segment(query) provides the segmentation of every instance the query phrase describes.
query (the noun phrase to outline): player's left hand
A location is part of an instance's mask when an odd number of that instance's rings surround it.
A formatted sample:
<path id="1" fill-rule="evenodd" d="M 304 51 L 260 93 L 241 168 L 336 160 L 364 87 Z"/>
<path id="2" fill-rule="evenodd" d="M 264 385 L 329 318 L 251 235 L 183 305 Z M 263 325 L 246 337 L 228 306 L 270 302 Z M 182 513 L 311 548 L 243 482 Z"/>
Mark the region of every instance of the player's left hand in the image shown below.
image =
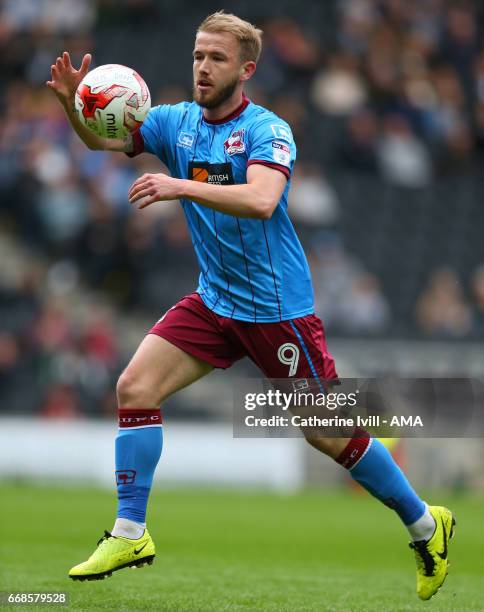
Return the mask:
<path id="1" fill-rule="evenodd" d="M 179 180 L 162 173 L 156 174 L 145 174 L 136 180 L 130 188 L 128 195 L 130 204 L 143 200 L 138 206 L 139 209 L 144 208 L 157 201 L 172 200 L 179 198 Z"/>

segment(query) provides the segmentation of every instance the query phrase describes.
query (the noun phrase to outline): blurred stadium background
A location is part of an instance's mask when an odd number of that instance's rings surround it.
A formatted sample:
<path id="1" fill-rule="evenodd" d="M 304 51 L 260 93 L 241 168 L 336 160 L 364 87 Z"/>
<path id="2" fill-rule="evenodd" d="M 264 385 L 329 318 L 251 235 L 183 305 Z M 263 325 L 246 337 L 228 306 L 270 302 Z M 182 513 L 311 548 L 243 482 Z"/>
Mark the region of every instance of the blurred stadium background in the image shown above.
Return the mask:
<path id="1" fill-rule="evenodd" d="M 265 30 L 265 50 L 248 95 L 287 119 L 295 132 L 299 153 L 289 204 L 313 270 L 317 307 L 342 376 L 484 376 L 484 180 L 484 6 L 477 0 L 318 0 L 265 2 L 254 0 L 225 1 L 224 8 L 256 23 Z M 1 0 L 0 5 L 0 262 L 0 477 L 112 481 L 116 379 L 146 331 L 177 300 L 196 286 L 197 268 L 181 210 L 175 202 L 156 205 L 142 212 L 130 209 L 126 189 L 142 172 L 159 170 L 158 160 L 145 155 L 134 159 L 87 150 L 69 128 L 59 105 L 44 85 L 55 57 L 66 48 L 78 66 L 84 52 L 92 52 L 95 64 L 124 63 L 140 71 L 150 87 L 153 103 L 174 103 L 191 97 L 191 55 L 194 30 L 203 17 L 221 7 L 205 0 Z M 283 490 L 341 484 L 345 475 L 297 440 L 233 440 L 232 435 L 232 390 L 236 377 L 256 374 L 250 363 L 244 361 L 228 372 L 217 372 L 166 402 L 166 448 L 158 470 L 159 482 L 264 486 Z M 456 490 L 484 488 L 484 446 L 481 440 L 407 440 L 399 452 L 415 485 Z"/>

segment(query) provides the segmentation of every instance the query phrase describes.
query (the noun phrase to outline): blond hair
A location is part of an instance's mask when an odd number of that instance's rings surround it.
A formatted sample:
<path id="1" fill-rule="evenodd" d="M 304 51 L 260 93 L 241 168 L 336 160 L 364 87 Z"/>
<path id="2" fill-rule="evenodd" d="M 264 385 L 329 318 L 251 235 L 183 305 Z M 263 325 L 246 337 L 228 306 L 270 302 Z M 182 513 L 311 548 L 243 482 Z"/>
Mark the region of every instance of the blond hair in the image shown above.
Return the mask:
<path id="1" fill-rule="evenodd" d="M 263 32 L 250 23 L 240 18 L 233 14 L 226 13 L 222 10 L 214 13 L 205 18 L 198 28 L 197 33 L 202 32 L 209 32 L 214 33 L 225 32 L 233 34 L 238 41 L 240 46 L 241 62 L 250 61 L 257 62 L 260 56 L 262 48 L 262 38 Z"/>

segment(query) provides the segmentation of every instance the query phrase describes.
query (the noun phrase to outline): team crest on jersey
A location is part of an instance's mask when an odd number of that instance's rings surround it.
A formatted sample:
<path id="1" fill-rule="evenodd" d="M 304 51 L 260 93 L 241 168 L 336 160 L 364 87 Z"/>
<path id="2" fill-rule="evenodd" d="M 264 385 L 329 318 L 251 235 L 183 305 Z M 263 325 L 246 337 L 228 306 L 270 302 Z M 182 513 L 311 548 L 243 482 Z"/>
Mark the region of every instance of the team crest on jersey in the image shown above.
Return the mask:
<path id="1" fill-rule="evenodd" d="M 245 129 L 239 129 L 231 134 L 228 139 L 224 143 L 224 147 L 226 154 L 231 156 L 236 154 L 245 153 L 245 146 L 244 139 Z"/>

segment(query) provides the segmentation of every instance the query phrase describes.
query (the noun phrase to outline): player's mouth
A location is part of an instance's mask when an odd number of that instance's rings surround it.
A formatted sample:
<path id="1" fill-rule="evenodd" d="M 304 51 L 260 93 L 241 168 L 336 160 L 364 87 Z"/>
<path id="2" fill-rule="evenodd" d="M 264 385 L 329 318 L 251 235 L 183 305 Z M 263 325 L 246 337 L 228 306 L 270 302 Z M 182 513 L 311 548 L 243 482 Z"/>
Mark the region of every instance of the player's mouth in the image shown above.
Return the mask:
<path id="1" fill-rule="evenodd" d="M 201 79 L 197 81 L 197 89 L 202 92 L 207 91 L 209 91 L 214 86 L 207 80 Z"/>

